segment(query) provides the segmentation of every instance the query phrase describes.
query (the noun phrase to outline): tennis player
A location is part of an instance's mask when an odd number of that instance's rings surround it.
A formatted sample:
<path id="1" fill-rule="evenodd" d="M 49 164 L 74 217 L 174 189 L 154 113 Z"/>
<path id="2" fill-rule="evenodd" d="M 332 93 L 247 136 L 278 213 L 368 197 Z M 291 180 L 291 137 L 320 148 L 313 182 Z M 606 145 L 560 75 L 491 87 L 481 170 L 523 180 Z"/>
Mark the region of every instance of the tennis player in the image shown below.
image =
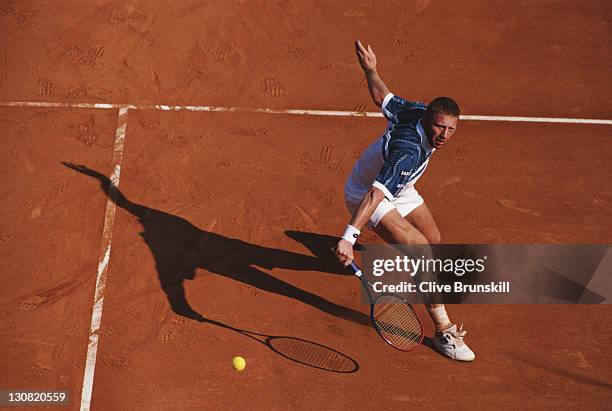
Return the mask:
<path id="1" fill-rule="evenodd" d="M 377 60 L 371 46 L 364 47 L 359 40 L 355 44 L 357 57 L 366 77 L 370 94 L 375 104 L 380 107 L 388 122 L 385 132 L 369 146 L 355 164 L 345 186 L 345 202 L 352 216 L 343 236 L 339 241 L 335 251 L 339 261 L 348 266 L 354 258 L 353 247 L 363 227 L 367 224 L 384 240 L 392 244 L 436 244 L 440 242 L 440 233 L 431 213 L 414 186 L 426 169 L 432 154 L 447 145 L 455 133 L 460 114 L 459 107 L 453 99 L 446 97 L 437 97 L 427 105 L 406 100 L 391 93 L 377 72 Z M 444 304 L 427 304 L 427 310 L 436 328 L 433 340 L 435 348 L 446 357 L 461 361 L 472 361 L 476 357 L 464 341 L 466 332 L 450 321 Z"/>

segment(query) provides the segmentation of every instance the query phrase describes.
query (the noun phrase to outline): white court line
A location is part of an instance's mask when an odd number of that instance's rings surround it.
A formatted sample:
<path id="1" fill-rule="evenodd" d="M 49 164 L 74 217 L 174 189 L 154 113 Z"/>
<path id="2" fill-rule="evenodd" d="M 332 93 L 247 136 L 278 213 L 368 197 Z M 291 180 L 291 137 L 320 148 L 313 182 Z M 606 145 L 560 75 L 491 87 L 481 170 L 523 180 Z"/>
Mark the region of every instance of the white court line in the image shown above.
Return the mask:
<path id="1" fill-rule="evenodd" d="M 81 397 L 81 403 L 80 410 L 86 411 L 90 409 L 98 345 L 99 334 L 98 334 L 101 323 L 106 280 L 110 258 L 111 248 L 112 232 L 115 218 L 117 191 L 118 190 L 127 122 L 128 107 L 120 107 L 112 160 L 113 168 L 109 185 L 109 196 L 106 206 L 99 262 L 96 282 L 87 353 Z"/>
<path id="2" fill-rule="evenodd" d="M 321 116 L 358 117 L 383 117 L 382 113 L 374 112 L 335 111 L 327 110 L 251 108 L 243 107 L 228 107 L 180 105 L 142 105 L 99 103 L 72 103 L 50 102 L 0 102 L 0 106 L 15 107 L 40 107 L 113 109 L 121 108 L 157 110 L 166 111 L 180 111 L 227 112 L 240 112 L 274 114 L 306 115 Z M 462 115 L 460 119 L 470 121 L 524 122 L 546 123 L 585 124 L 612 125 L 612 120 L 602 119 L 567 118 L 529 117 L 509 116 Z"/>

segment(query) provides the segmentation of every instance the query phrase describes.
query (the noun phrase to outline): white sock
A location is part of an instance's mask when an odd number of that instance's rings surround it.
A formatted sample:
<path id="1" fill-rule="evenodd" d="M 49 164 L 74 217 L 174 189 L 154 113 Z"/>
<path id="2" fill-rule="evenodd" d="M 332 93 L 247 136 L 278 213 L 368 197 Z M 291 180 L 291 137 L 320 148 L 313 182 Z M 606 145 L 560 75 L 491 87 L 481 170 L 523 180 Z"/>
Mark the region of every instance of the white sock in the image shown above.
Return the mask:
<path id="1" fill-rule="evenodd" d="M 448 316 L 444 305 L 440 305 L 435 307 L 427 307 L 428 312 L 436 328 L 436 331 L 442 331 L 452 325 L 452 324 Z"/>

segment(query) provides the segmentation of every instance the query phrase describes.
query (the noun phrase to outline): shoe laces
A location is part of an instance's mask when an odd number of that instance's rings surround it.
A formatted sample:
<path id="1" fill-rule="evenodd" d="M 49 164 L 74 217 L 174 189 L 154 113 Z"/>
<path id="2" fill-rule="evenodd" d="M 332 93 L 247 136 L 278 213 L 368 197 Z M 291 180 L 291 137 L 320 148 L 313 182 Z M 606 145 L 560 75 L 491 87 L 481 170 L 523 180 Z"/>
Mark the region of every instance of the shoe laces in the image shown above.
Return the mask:
<path id="1" fill-rule="evenodd" d="M 450 339 L 454 340 L 455 344 L 461 346 L 459 345 L 464 345 L 463 339 L 467 333 L 467 331 L 463 330 L 463 324 L 461 324 L 458 330 L 456 326 L 453 327 L 449 330 L 444 332 L 443 334 L 450 343 Z"/>

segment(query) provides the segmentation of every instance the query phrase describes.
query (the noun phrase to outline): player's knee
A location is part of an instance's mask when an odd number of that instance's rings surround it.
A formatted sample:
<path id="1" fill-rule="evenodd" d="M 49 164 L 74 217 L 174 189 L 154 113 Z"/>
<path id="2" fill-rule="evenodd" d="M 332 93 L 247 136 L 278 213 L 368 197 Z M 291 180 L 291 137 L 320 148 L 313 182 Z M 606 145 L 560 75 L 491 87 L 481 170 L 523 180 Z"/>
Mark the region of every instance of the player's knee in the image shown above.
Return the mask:
<path id="1" fill-rule="evenodd" d="M 402 231 L 401 236 L 401 240 L 400 244 L 413 245 L 425 244 L 429 244 L 428 238 L 419 232 L 411 231 Z"/>
<path id="2" fill-rule="evenodd" d="M 436 229 L 431 233 L 428 234 L 427 239 L 428 240 L 430 244 L 440 244 L 441 242 L 441 235 L 439 231 L 439 230 Z"/>

